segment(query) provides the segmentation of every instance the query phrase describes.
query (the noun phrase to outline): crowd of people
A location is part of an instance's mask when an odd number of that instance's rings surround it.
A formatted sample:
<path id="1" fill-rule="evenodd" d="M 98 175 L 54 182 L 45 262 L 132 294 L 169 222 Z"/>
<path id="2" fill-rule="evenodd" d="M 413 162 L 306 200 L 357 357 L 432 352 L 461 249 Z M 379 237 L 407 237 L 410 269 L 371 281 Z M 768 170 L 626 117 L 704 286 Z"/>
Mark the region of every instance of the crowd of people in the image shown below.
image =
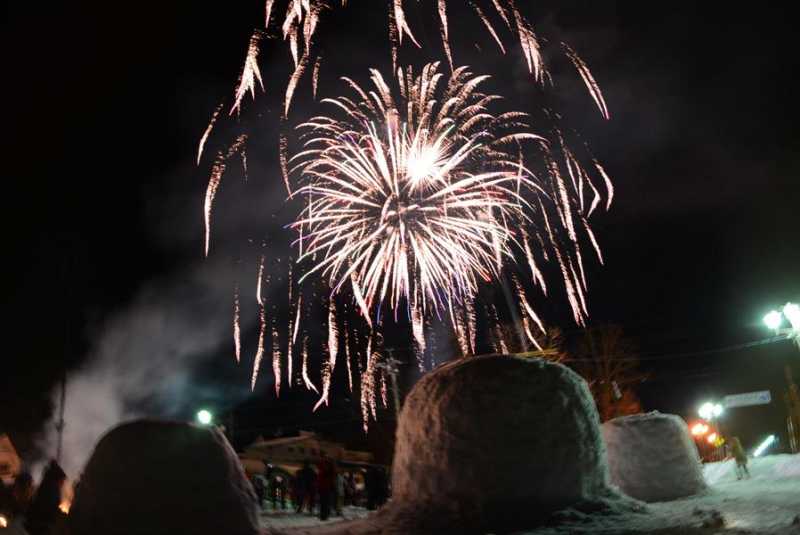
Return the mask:
<path id="1" fill-rule="evenodd" d="M 363 484 L 358 484 L 354 469 L 343 470 L 328 456 L 323 453 L 314 467 L 308 459 L 293 476 L 285 472 L 279 473 L 266 459 L 264 475 L 256 475 L 253 479 L 253 483 L 259 503 L 263 508 L 265 501 L 271 502 L 272 510 L 287 510 L 287 501 L 297 514 L 305 512 L 311 515 L 318 514 L 321 520 L 327 520 L 333 514 L 341 517 L 344 506 L 362 506 L 374 511 L 388 500 L 389 493 L 389 484 L 386 470 L 381 467 L 370 466 L 357 470 L 363 472 Z"/>
<path id="2" fill-rule="evenodd" d="M 0 516 L 5 527 L 11 534 L 16 533 L 30 535 L 55 535 L 64 531 L 65 515 L 60 509 L 62 488 L 66 479 L 65 473 L 55 461 L 51 461 L 46 468 L 39 486 L 35 487 L 33 478 L 29 472 L 23 472 L 17 475 L 11 485 L 0 482 Z"/>

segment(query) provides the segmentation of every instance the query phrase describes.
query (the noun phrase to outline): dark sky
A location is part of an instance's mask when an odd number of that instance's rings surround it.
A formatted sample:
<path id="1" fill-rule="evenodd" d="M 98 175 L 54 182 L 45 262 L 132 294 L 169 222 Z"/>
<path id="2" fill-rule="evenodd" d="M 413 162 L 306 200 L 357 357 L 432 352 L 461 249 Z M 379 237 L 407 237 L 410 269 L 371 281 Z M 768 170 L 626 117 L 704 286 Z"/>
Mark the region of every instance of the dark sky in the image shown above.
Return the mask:
<path id="1" fill-rule="evenodd" d="M 127 4 L 84 2 L 47 6 L 16 2 L 10 8 L 4 28 L 6 99 L 3 226 L 5 347 L 0 392 L 0 427 L 14 431 L 26 447 L 51 410 L 48 393 L 64 369 L 86 364 L 106 346 L 109 332 L 126 331 L 125 319 L 168 306 L 178 357 L 200 371 L 181 375 L 171 412 L 180 416 L 202 401 L 227 408 L 244 399 L 249 375 L 232 364 L 228 345 L 213 340 L 184 351 L 184 340 L 195 342 L 226 318 L 228 302 L 219 297 L 230 282 L 214 275 L 253 268 L 236 264 L 225 255 L 235 249 L 245 259 L 255 256 L 269 212 L 283 190 L 256 185 L 220 198 L 219 237 L 251 237 L 255 244 L 226 247 L 210 264 L 202 262 L 202 203 L 208 166 L 194 167 L 196 144 L 217 104 L 232 93 L 252 28 L 263 20 L 262 2 L 142 2 Z M 798 113 L 794 30 L 789 13 L 765 3 L 743 11 L 714 3 L 675 2 L 660 8 L 645 2 L 558 2 L 536 2 L 529 15 L 543 36 L 569 42 L 586 60 L 605 93 L 613 120 L 601 121 L 587 96 L 574 97 L 574 83 L 564 82 L 568 115 L 613 176 L 617 195 L 613 208 L 593 223 L 607 260 L 605 267 L 590 269 L 591 323 L 619 323 L 639 345 L 653 377 L 639 389 L 646 408 L 689 414 L 704 397 L 770 388 L 776 400 L 768 413 L 744 412 L 737 424 L 749 440 L 779 430 L 783 364 L 792 361 L 799 376 L 798 353 L 787 343 L 696 355 L 701 350 L 734 346 L 767 336 L 759 322 L 765 311 L 788 300 L 800 301 L 800 253 L 796 221 L 800 199 L 796 128 Z M 360 71 L 389 57 L 382 23 L 352 0 L 350 9 L 327 30 L 322 91 L 344 70 Z M 276 401 L 266 380 L 245 410 L 307 419 L 303 400 Z M 250 147 L 250 184 L 280 184 L 273 143 L 264 143 L 263 152 Z M 282 45 L 264 49 L 261 66 L 268 92 L 282 92 L 286 69 L 286 47 Z M 247 103 L 241 124 L 270 137 L 270 95 Z M 436 43 L 436 27 L 422 7 L 412 15 L 425 41 Z M 113 341 L 129 351 L 159 352 L 130 333 L 131 340 Z M 340 404 L 328 411 L 328 422 L 352 419 L 354 411 Z M 551 322 L 564 316 L 561 304 L 543 306 Z M 479 63 L 482 59 L 469 47 L 454 52 Z M 499 65 L 519 73 L 514 55 Z"/>

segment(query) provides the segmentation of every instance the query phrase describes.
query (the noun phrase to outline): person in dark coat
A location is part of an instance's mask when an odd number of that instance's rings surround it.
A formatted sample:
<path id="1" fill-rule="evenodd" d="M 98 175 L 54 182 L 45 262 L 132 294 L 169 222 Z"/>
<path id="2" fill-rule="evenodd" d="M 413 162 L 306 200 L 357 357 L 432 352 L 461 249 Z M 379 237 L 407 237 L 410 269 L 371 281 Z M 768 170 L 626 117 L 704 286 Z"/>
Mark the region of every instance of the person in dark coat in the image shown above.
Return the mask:
<path id="1" fill-rule="evenodd" d="M 739 437 L 732 437 L 730 442 L 731 446 L 731 453 L 735 460 L 736 464 L 736 468 L 737 480 L 741 480 L 745 475 L 749 480 L 750 474 L 747 466 L 748 462 L 748 458 L 742 446 Z"/>
<path id="2" fill-rule="evenodd" d="M 308 505 L 308 510 L 311 515 L 314 511 L 315 499 L 316 475 L 308 460 L 306 460 L 302 469 L 297 474 L 298 504 L 297 513 L 301 512 L 306 504 Z"/>
<path id="3" fill-rule="evenodd" d="M 323 452 L 320 460 L 318 464 L 317 483 L 317 488 L 319 493 L 320 513 L 320 520 L 328 520 L 331 510 L 331 503 L 335 489 L 336 477 L 336 471 L 331 459 Z"/>
<path id="4" fill-rule="evenodd" d="M 66 476 L 63 470 L 53 459 L 46 468 L 41 482 L 34 496 L 26 516 L 25 527 L 30 535 L 48 535 L 54 532 L 64 521 L 65 514 L 58 508 L 61 502 L 62 488 L 66 480 Z"/>

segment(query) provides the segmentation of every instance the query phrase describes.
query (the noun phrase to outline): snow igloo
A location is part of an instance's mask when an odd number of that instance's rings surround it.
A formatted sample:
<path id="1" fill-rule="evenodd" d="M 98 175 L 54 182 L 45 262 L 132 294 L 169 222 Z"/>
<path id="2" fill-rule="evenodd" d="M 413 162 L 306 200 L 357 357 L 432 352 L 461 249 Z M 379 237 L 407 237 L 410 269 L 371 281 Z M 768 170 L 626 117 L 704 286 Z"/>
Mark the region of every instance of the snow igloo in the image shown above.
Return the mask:
<path id="1" fill-rule="evenodd" d="M 616 418 L 604 423 L 602 429 L 608 453 L 611 481 L 629 496 L 647 502 L 667 501 L 699 493 L 705 490 L 706 486 L 697 449 L 689 434 L 686 423 L 678 416 L 653 412 Z"/>
<path id="2" fill-rule="evenodd" d="M 69 518 L 71 535 L 172 535 L 183 533 L 198 535 L 255 535 L 260 533 L 255 495 L 235 453 L 223 435 L 215 428 L 197 426 L 185 423 L 141 420 L 123 424 L 113 429 L 100 439 L 79 481 Z"/>
<path id="3" fill-rule="evenodd" d="M 422 378 L 407 397 L 399 420 L 393 471 L 393 497 L 388 513 L 400 523 L 433 521 L 449 529 L 464 527 L 466 532 L 514 530 L 535 525 L 557 510 L 618 495 L 609 487 L 606 455 L 594 402 L 583 379 L 564 366 L 538 359 L 494 355 L 464 359 L 444 365 Z"/>

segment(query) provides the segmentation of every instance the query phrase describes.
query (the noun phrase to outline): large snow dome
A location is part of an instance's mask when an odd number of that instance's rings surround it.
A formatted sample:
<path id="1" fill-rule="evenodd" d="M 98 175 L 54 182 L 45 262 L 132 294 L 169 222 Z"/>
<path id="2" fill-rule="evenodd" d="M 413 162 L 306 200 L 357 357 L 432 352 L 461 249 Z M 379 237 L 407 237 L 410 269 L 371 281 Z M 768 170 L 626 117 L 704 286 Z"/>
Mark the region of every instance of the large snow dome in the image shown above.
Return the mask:
<path id="1" fill-rule="evenodd" d="M 620 417 L 604 423 L 602 429 L 607 448 L 612 482 L 631 497 L 650 502 L 671 500 L 699 493 L 707 488 L 703 478 L 701 465 L 697 449 L 689 434 L 686 423 L 678 416 L 653 412 L 651 413 Z"/>
<path id="2" fill-rule="evenodd" d="M 415 512 L 418 518 L 433 518 L 450 527 L 461 525 L 476 529 L 512 529 L 529 527 L 556 510 L 581 502 L 588 502 L 613 495 L 608 486 L 608 472 L 595 404 L 584 381 L 568 368 L 541 360 L 497 355 L 461 360 L 442 366 L 420 380 L 406 399 L 399 422 L 393 472 L 393 498 L 391 508 L 402 518 L 402 511 Z"/>
<path id="3" fill-rule="evenodd" d="M 99 441 L 80 479 L 70 516 L 71 535 L 173 535 L 183 533 L 198 535 L 254 535 L 259 533 L 255 496 L 236 455 L 223 435 L 215 429 L 174 422 L 136 421 L 115 427 Z"/>

